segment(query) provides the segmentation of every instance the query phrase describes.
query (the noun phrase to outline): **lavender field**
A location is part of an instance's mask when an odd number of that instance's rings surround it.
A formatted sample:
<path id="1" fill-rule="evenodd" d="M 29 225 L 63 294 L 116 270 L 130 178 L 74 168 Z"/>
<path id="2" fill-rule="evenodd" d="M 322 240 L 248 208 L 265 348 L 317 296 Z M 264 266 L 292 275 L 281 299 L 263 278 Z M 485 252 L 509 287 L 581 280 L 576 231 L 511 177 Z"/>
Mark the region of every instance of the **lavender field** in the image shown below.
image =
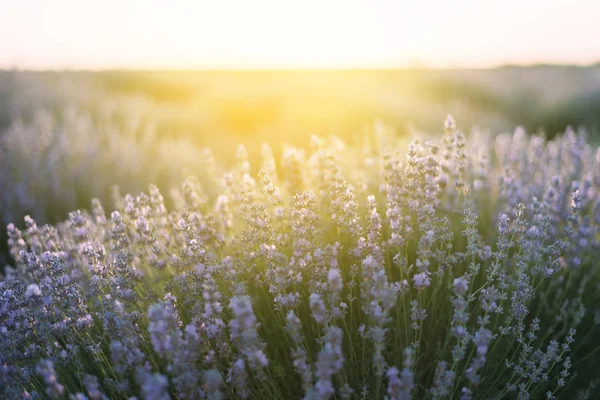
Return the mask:
<path id="1" fill-rule="evenodd" d="M 389 81 L 376 74 L 345 77 L 334 85 L 329 77 L 299 77 L 286 89 L 265 76 L 272 86 L 227 85 L 224 77 L 170 85 L 151 80 L 129 86 L 116 76 L 49 76 L 4 71 L 5 104 L 0 115 L 0 220 L 7 225 L 0 280 L 0 398 L 5 399 L 520 399 L 597 399 L 600 392 L 600 161 L 594 101 L 581 102 L 579 115 L 566 108 L 576 98 L 595 99 L 599 74 L 594 67 L 559 91 L 543 95 L 544 86 L 530 83 L 529 94 L 538 102 L 508 101 L 514 93 L 485 74 L 449 72 L 441 78 L 396 77 Z M 308 92 L 328 81 L 329 97 L 318 104 Z M 392 81 L 403 90 L 382 89 Z M 301 93 L 308 80 L 315 86 Z M 562 120 L 583 126 L 566 127 Z"/>

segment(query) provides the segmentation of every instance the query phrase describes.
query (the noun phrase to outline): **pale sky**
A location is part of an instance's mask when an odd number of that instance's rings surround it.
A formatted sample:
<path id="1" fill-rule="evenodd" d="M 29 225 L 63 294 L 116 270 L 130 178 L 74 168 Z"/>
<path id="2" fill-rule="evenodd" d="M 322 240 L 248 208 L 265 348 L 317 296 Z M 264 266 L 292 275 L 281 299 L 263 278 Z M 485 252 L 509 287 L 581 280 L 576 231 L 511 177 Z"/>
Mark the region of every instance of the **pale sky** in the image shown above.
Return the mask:
<path id="1" fill-rule="evenodd" d="M 184 69 L 211 68 L 332 68 L 418 66 L 441 67 L 483 67 L 504 64 L 558 63 L 587 64 L 600 61 L 600 0 L 424 0 L 420 1 L 336 0 L 214 0 L 101 0 L 0 0 L 0 68 L 57 69 L 111 68 Z"/>

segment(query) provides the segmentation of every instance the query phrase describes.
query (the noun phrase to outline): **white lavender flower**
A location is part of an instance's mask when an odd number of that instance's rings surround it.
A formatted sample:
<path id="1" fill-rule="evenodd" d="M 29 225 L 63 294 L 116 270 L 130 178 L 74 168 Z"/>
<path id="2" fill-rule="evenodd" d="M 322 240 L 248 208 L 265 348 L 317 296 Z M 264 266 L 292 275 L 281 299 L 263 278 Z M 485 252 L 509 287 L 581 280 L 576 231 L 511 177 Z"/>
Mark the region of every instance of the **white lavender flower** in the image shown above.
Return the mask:
<path id="1" fill-rule="evenodd" d="M 231 340 L 238 345 L 238 349 L 245 357 L 251 369 L 259 369 L 267 366 L 269 362 L 264 352 L 265 345 L 258 335 L 257 329 L 259 325 L 253 311 L 249 295 L 235 295 L 230 302 L 230 308 L 234 314 L 234 318 L 229 324 Z"/>
<path id="2" fill-rule="evenodd" d="M 458 277 L 460 278 L 455 278 L 453 282 L 453 289 L 455 294 L 459 296 L 465 296 L 468 290 L 468 282 L 462 277 Z"/>
<path id="3" fill-rule="evenodd" d="M 28 284 L 25 295 L 26 299 L 39 298 L 42 294 L 42 293 L 38 285 L 34 283 L 29 285 Z"/>
<path id="4" fill-rule="evenodd" d="M 386 399 L 393 400 L 406 400 L 411 399 L 411 393 L 414 388 L 414 375 L 412 371 L 413 364 L 414 350 L 408 346 L 403 352 L 404 361 L 403 362 L 404 367 L 401 372 L 394 366 L 387 370 L 388 384 Z"/>
<path id="5" fill-rule="evenodd" d="M 424 272 L 413 275 L 413 279 L 414 283 L 414 287 L 417 289 L 425 288 L 430 286 L 431 281 L 429 277 L 429 272 Z"/>

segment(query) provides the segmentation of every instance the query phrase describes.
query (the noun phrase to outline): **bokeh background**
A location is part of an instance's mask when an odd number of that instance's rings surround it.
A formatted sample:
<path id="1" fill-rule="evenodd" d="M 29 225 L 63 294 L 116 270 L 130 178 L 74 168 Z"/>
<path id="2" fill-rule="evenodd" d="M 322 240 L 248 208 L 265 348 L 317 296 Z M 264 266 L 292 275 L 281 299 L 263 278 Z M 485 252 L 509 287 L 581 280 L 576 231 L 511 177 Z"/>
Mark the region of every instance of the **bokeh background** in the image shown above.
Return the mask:
<path id="1" fill-rule="evenodd" d="M 171 5 L 161 1 L 111 0 L 95 2 L 29 0 L 0 2 L 0 226 L 14 221 L 20 227 L 26 214 L 41 223 L 62 221 L 74 209 L 88 207 L 93 196 L 110 203 L 112 185 L 118 185 L 123 193 L 143 191 L 151 181 L 167 192 L 189 174 L 201 177 L 235 160 L 239 144 L 244 145 L 256 170 L 263 143 L 269 143 L 277 159 L 287 145 L 308 148 L 311 135 L 336 136 L 355 145 L 375 129 L 385 129 L 407 138 L 418 132 L 439 133 L 446 115 L 451 113 L 465 134 L 478 130 L 492 136 L 520 127 L 552 137 L 569 126 L 585 128 L 593 145 L 600 142 L 600 30 L 596 20 L 600 7 L 596 1 L 571 2 L 562 0 L 504 1 L 322 1 L 284 2 L 267 0 L 206 2 L 181 0 Z M 0 230 L 0 264 L 4 262 L 5 234 Z"/>

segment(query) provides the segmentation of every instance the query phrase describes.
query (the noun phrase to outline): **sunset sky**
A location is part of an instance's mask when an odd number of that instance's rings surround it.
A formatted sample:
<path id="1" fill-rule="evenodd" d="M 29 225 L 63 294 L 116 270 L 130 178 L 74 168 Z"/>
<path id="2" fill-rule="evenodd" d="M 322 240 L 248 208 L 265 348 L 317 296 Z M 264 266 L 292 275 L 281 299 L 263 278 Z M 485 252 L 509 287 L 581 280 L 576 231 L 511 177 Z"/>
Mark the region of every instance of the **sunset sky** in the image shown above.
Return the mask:
<path id="1" fill-rule="evenodd" d="M 0 0 L 0 68 L 56 69 L 111 68 L 177 69 L 227 68 L 341 68 L 422 66 L 433 67 L 484 67 L 502 64 L 560 63 L 587 64 L 600 61 L 600 1 L 596 0 L 437 0 L 407 1 L 347 0 L 343 1 L 309 0 L 296 1 L 274 0 L 231 1 L 153 0 L 134 1 L 122 0 L 86 1 L 74 0 Z"/>

